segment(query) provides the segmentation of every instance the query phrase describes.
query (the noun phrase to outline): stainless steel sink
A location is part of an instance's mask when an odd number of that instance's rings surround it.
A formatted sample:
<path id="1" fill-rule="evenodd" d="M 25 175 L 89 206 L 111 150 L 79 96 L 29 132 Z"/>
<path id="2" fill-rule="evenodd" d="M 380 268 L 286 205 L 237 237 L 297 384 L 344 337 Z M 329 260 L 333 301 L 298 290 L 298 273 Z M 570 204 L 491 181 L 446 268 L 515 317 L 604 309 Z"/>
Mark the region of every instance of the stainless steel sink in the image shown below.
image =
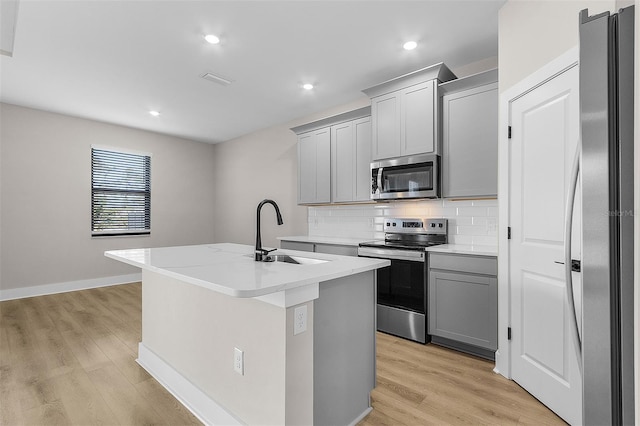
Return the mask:
<path id="1" fill-rule="evenodd" d="M 291 256 L 283 254 L 266 255 L 263 260 L 265 262 L 281 262 L 293 264 L 299 264 L 306 265 L 319 264 L 329 262 L 326 260 L 318 259 L 296 256 Z"/>

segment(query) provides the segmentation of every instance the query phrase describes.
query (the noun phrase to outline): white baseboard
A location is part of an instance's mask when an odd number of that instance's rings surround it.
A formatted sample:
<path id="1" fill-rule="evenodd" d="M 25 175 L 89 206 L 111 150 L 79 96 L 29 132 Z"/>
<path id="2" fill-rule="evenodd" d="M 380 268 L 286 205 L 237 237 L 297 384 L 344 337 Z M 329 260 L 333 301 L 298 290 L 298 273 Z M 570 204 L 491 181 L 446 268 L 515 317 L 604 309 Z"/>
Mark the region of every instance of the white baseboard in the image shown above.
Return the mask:
<path id="1" fill-rule="evenodd" d="M 227 411 L 215 401 L 208 396 L 153 352 L 140 341 L 137 362 L 180 402 L 196 416 L 201 421 L 207 425 L 242 425 L 244 424 Z"/>
<path id="2" fill-rule="evenodd" d="M 364 411 L 355 419 L 348 425 L 350 426 L 355 426 L 369 414 L 373 409 L 372 407 L 369 407 Z"/>
<path id="3" fill-rule="evenodd" d="M 83 280 L 50 284 L 20 288 L 0 290 L 0 301 L 4 301 L 23 298 L 53 294 L 115 285 L 141 281 L 141 273 L 132 274 Z"/>

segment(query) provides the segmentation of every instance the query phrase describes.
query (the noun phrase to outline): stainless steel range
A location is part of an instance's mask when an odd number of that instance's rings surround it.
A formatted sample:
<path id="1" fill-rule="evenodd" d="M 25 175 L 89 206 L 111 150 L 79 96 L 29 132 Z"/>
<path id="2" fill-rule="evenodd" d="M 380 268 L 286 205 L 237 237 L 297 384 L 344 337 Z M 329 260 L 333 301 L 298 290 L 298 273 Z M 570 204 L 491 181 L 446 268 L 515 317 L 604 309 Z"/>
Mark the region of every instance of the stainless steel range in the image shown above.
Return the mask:
<path id="1" fill-rule="evenodd" d="M 427 282 L 426 247 L 447 243 L 447 219 L 415 219 L 398 218 L 394 219 L 386 219 L 384 224 L 385 240 L 360 243 L 357 254 L 362 257 L 382 258 L 391 260 L 391 266 L 377 270 L 377 329 L 381 331 L 423 343 L 427 343 L 430 340 L 426 333 L 427 303 Z"/>

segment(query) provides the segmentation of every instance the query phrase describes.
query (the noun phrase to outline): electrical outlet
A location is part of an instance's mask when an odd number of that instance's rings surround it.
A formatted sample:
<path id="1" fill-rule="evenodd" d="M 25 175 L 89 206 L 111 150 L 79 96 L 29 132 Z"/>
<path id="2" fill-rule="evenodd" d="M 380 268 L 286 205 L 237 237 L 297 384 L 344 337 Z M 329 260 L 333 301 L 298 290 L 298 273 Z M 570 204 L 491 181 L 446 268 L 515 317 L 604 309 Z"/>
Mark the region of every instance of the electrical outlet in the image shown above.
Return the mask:
<path id="1" fill-rule="evenodd" d="M 243 351 L 237 348 L 234 348 L 234 370 L 241 375 L 244 375 L 244 356 Z"/>
<path id="2" fill-rule="evenodd" d="M 294 335 L 296 335 L 306 331 L 307 327 L 307 305 L 302 305 L 294 309 Z"/>

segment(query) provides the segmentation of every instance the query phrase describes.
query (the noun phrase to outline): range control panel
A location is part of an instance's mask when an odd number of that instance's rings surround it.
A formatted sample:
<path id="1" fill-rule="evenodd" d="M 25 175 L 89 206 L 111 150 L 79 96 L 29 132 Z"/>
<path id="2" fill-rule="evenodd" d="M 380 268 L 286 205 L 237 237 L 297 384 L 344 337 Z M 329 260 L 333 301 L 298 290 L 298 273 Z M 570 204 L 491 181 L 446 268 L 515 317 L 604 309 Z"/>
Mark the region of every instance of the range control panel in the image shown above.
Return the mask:
<path id="1" fill-rule="evenodd" d="M 431 234 L 447 234 L 447 219 L 441 218 L 434 219 L 430 218 L 423 218 L 419 219 L 411 218 L 386 218 L 383 227 L 385 233 L 408 233 Z"/>

